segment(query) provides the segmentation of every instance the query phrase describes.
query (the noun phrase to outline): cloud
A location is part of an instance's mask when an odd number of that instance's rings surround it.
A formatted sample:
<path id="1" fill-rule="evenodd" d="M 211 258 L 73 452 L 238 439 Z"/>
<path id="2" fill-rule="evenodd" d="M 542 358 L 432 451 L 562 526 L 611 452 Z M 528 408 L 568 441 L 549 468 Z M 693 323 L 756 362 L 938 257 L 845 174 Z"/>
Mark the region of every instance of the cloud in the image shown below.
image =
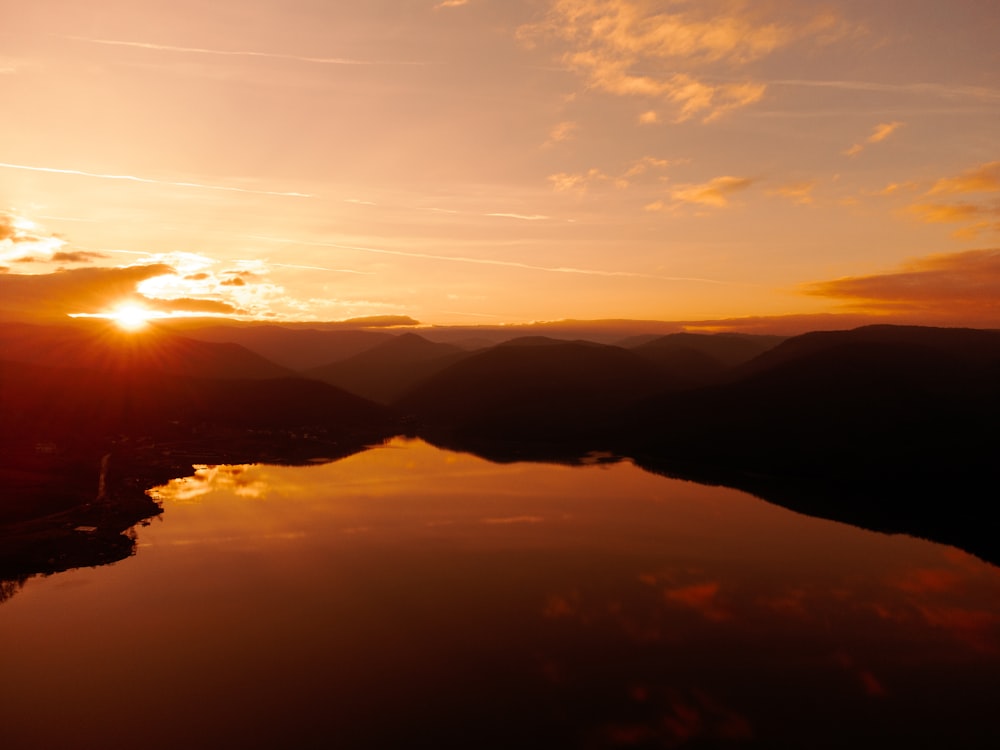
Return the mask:
<path id="1" fill-rule="evenodd" d="M 994 161 L 969 169 L 955 177 L 939 179 L 928 193 L 928 195 L 949 194 L 961 194 L 987 192 L 1000 192 L 1000 161 Z"/>
<path id="2" fill-rule="evenodd" d="M 862 142 L 854 144 L 843 152 L 847 156 L 855 156 L 863 151 L 866 146 L 884 141 L 886 139 L 905 124 L 898 121 L 887 123 L 881 123 L 876 126 L 869 137 Z"/>
<path id="3" fill-rule="evenodd" d="M 660 121 L 658 113 L 654 110 L 649 110 L 640 114 L 638 118 L 638 122 L 643 125 L 658 124 Z"/>
<path id="4" fill-rule="evenodd" d="M 750 187 L 754 181 L 748 178 L 729 176 L 719 176 L 705 183 L 677 185 L 671 192 L 671 199 L 678 203 L 697 204 L 718 207 L 724 207 L 728 205 L 731 196 Z"/>
<path id="5" fill-rule="evenodd" d="M 0 261 L 9 262 L 50 262 L 65 244 L 64 240 L 45 231 L 34 222 L 9 212 L 0 211 Z"/>
<path id="6" fill-rule="evenodd" d="M 0 316 L 9 319 L 41 319 L 60 318 L 73 313 L 94 313 L 103 311 L 126 299 L 148 301 L 136 292 L 137 285 L 145 280 L 175 272 L 164 263 L 120 268 L 80 268 L 39 275 L 7 274 L 0 276 Z"/>
<path id="7" fill-rule="evenodd" d="M 439 10 L 464 6 L 468 4 L 470 0 L 444 0 L 433 7 L 435 10 Z"/>
<path id="8" fill-rule="evenodd" d="M 911 260 L 895 271 L 816 282 L 803 286 L 802 291 L 807 295 L 848 301 L 860 309 L 888 312 L 915 312 L 945 320 L 959 318 L 969 325 L 978 324 L 996 325 L 1000 320 L 1000 249 L 984 249 L 955 253 L 937 254 Z"/>
<path id="9" fill-rule="evenodd" d="M 971 239 L 986 231 L 1000 231 L 1000 201 L 988 201 L 985 197 L 953 203 L 946 203 L 935 200 L 913 203 L 905 209 L 907 213 L 926 223 L 966 223 L 966 226 L 954 231 L 953 236 L 959 239 Z M 971 168 L 953 177 L 941 178 L 925 193 L 924 197 L 954 195 L 974 195 L 1000 192 L 1000 161 L 994 161 Z"/>
<path id="10" fill-rule="evenodd" d="M 877 125 L 872 134 L 866 141 L 870 144 L 877 143 L 883 141 L 905 124 L 901 122 L 896 121 L 889 123 L 884 123 Z"/>
<path id="11" fill-rule="evenodd" d="M 382 315 L 378 316 L 369 316 L 352 318 L 337 322 L 345 327 L 387 328 L 388 327 L 411 326 L 421 325 L 418 321 L 409 316 L 397 315 Z"/>
<path id="12" fill-rule="evenodd" d="M 947 85 L 947 84 L 916 82 L 918 83 L 889 84 L 880 82 L 847 80 L 823 80 L 782 79 L 767 81 L 768 85 L 819 88 L 830 88 L 848 91 L 858 91 L 926 95 L 952 99 L 965 98 L 987 103 L 994 103 L 1000 101 L 1000 90 L 984 87 Z"/>
<path id="13" fill-rule="evenodd" d="M 565 121 L 559 123 L 552 128 L 549 133 L 548 139 L 544 142 L 543 147 L 550 147 L 559 143 L 572 139 L 578 127 L 578 123 L 570 121 Z"/>
<path id="14" fill-rule="evenodd" d="M 95 260 L 108 258 L 108 256 L 102 253 L 87 251 L 62 251 L 53 254 L 51 260 L 55 262 L 88 263 Z"/>
<path id="15" fill-rule="evenodd" d="M 208 313 L 217 314 L 242 314 L 246 312 L 229 303 L 217 300 L 190 298 L 158 299 L 140 295 L 142 303 L 147 307 L 160 312 Z"/>
<path id="16" fill-rule="evenodd" d="M 771 190 L 767 191 L 767 195 L 787 198 L 797 205 L 805 205 L 812 204 L 814 200 L 812 193 L 818 183 L 814 180 L 788 184 Z"/>
<path id="17" fill-rule="evenodd" d="M 650 171 L 661 170 L 680 162 L 649 156 L 644 156 L 628 165 L 619 175 L 610 175 L 596 168 L 592 168 L 585 172 L 577 173 L 559 173 L 548 176 L 548 181 L 552 184 L 554 191 L 561 192 L 576 190 L 583 193 L 592 185 L 604 183 L 611 184 L 620 189 L 627 188 L 635 178 Z"/>
<path id="18" fill-rule="evenodd" d="M 918 189 L 918 184 L 909 180 L 908 182 L 898 183 L 894 182 L 888 184 L 883 188 L 875 193 L 875 194 L 883 197 L 893 195 L 902 190 L 911 191 Z"/>
<path id="19" fill-rule="evenodd" d="M 921 203 L 908 206 L 907 211 L 926 223 L 941 223 L 962 222 L 977 218 L 985 212 L 981 206 L 969 203 L 948 204 L 932 203 Z"/>
<path id="20" fill-rule="evenodd" d="M 613 179 L 597 168 L 592 168 L 584 173 L 558 173 L 551 175 L 547 178 L 552 185 L 554 190 L 558 192 L 564 192 L 573 190 L 586 191 L 591 184 L 608 181 Z"/>
<path id="21" fill-rule="evenodd" d="M 1000 205 L 987 205 L 965 202 L 952 204 L 936 203 L 919 203 L 908 206 L 906 212 L 925 223 L 965 223 L 965 226 L 956 230 L 951 235 L 957 239 L 973 239 L 986 231 L 1000 231 Z"/>
<path id="22" fill-rule="evenodd" d="M 556 40 L 566 45 L 560 59 L 567 67 L 583 76 L 590 89 L 621 96 L 640 96 L 664 100 L 674 105 L 678 122 L 699 116 L 706 121 L 761 100 L 767 85 L 753 82 L 709 82 L 692 72 L 714 64 L 734 68 L 758 60 L 799 39 L 834 32 L 840 22 L 827 12 L 798 20 L 770 21 L 761 19 L 750 4 L 712 0 L 695 3 L 667 3 L 675 12 L 656 12 L 655 6 L 644 0 L 555 0 L 544 20 L 519 28 L 519 39 L 530 45 Z M 669 70 L 662 74 L 643 72 L 660 68 Z"/>

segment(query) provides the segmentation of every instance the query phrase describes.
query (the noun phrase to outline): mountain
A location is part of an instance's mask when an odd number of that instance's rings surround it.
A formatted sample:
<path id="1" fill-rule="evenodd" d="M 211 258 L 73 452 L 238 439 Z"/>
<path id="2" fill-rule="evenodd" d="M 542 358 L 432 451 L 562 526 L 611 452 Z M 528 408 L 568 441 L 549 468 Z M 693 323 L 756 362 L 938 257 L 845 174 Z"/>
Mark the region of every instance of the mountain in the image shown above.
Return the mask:
<path id="1" fill-rule="evenodd" d="M 993 541 L 975 536 L 989 507 L 984 498 L 996 495 L 993 476 L 998 444 L 996 429 L 1000 416 L 1000 333 L 955 329 L 879 327 L 795 337 L 746 364 L 737 379 L 720 385 L 651 397 L 627 411 L 618 427 L 621 450 L 654 470 L 699 480 L 736 486 L 802 512 L 844 520 L 869 528 L 913 533 L 947 541 L 962 538 L 965 548 L 996 549 Z"/>
<path id="2" fill-rule="evenodd" d="M 617 347 L 581 341 L 568 342 L 537 337 L 513 340 L 469 356 L 426 380 L 397 401 L 394 406 L 415 423 L 437 435 L 449 434 L 490 439 L 537 441 L 567 440 L 576 443 L 586 438 L 600 439 L 600 429 L 622 406 L 662 388 L 664 379 L 657 367 L 633 353 Z"/>
<path id="3" fill-rule="evenodd" d="M 418 383 L 469 356 L 469 352 L 455 345 L 432 342 L 416 334 L 406 333 L 392 338 L 352 357 L 305 371 L 303 374 L 380 403 L 390 403 Z"/>
<path id="4" fill-rule="evenodd" d="M 955 329 L 918 329 L 881 326 L 834 333 L 809 334 L 791 339 L 740 367 L 737 378 L 721 385 L 650 398 L 630 412 L 628 430 L 637 430 L 647 449 L 661 447 L 692 454 L 701 451 L 734 463 L 765 459 L 770 464 L 785 463 L 790 471 L 829 460 L 834 456 L 855 456 L 842 472 L 892 456 L 902 458 L 943 450 L 953 454 L 955 444 L 972 443 L 966 447 L 975 452 L 986 415 L 996 410 L 1000 393 L 1000 333 Z"/>
<path id="5" fill-rule="evenodd" d="M 942 361 L 948 359 L 969 364 L 996 362 L 1000 345 L 1000 331 L 962 328 L 940 328 L 915 326 L 871 325 L 843 331 L 816 331 L 786 339 L 746 364 L 742 371 L 743 376 L 763 372 L 779 365 L 846 345 L 902 346 L 920 349 Z"/>
<path id="6" fill-rule="evenodd" d="M 138 333 L 127 333 L 110 324 L 94 322 L 51 326 L 16 323 L 0 324 L 0 360 L 58 367 L 76 367 L 107 373 L 114 372 L 151 373 L 218 378 L 270 378 L 290 376 L 292 372 L 234 343 L 211 343 L 198 341 L 155 328 Z"/>
<path id="7" fill-rule="evenodd" d="M 188 338 L 217 343 L 224 342 L 240 344 L 251 351 L 292 370 L 303 371 L 348 358 L 393 338 L 393 334 L 362 330 L 328 330 L 293 328 L 271 325 L 249 325 L 245 326 L 209 326 L 185 329 L 184 334 Z"/>
<path id="8" fill-rule="evenodd" d="M 135 370 L 111 372 L 80 368 L 61 368 L 0 361 L 0 420 L 5 426 L 5 437 L 31 435 L 38 439 L 98 440 L 118 435 L 162 437 L 188 436 L 206 428 L 231 431 L 254 430 L 350 430 L 386 424 L 388 415 L 381 406 L 318 381 L 290 377 L 271 379 L 198 378 Z"/>
<path id="9" fill-rule="evenodd" d="M 654 361 L 664 362 L 669 365 L 676 357 L 685 362 L 684 357 L 689 357 L 695 362 L 694 355 L 706 357 L 726 368 L 737 366 L 749 361 L 783 342 L 785 337 L 765 335 L 757 335 L 730 333 L 710 334 L 685 333 L 670 334 L 637 344 L 630 348 L 637 353 Z"/>

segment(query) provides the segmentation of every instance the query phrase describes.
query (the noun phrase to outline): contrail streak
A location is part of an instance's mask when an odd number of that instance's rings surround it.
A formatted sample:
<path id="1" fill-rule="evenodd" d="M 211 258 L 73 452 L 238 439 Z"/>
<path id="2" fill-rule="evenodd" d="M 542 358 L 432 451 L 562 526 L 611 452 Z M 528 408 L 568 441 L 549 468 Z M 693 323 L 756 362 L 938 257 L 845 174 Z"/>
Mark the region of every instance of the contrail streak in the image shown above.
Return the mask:
<path id="1" fill-rule="evenodd" d="M 100 39 L 68 35 L 64 35 L 62 38 L 102 45 L 127 47 L 158 51 L 188 53 L 234 57 L 252 57 L 287 60 L 317 64 L 330 65 L 364 66 L 371 65 L 423 65 L 427 63 L 407 61 L 375 61 L 346 58 L 334 58 L 305 56 L 248 50 L 224 50 L 196 47 L 157 44 L 133 41 Z"/>
<path id="2" fill-rule="evenodd" d="M 484 215 L 490 217 L 509 218 L 530 221 L 546 220 L 552 218 L 544 215 L 528 215 L 513 213 L 504 213 L 498 212 L 496 213 L 488 213 Z"/>
<path id="3" fill-rule="evenodd" d="M 121 175 L 86 172 L 81 170 L 68 169 L 23 165 L 0 162 L 0 168 L 89 177 L 100 179 L 128 181 L 142 183 L 221 191 L 288 197 L 307 198 L 313 198 L 317 196 L 304 193 L 258 190 L 228 186 L 212 185 L 198 183 L 161 180 L 130 175 Z"/>
<path id="4" fill-rule="evenodd" d="M 350 269 L 330 268 L 307 265 L 268 262 L 268 266 L 298 269 L 324 271 L 331 272 L 364 275 L 375 275 L 375 273 Z"/>
<path id="5" fill-rule="evenodd" d="M 552 267 L 529 264 L 521 262 L 459 256 L 450 256 L 331 243 L 296 240 L 254 235 L 247 235 L 249 239 L 261 240 L 281 243 L 349 250 L 377 254 L 422 259 L 513 268 L 542 272 L 607 277 L 637 278 L 679 282 L 694 282 L 729 286 L 731 282 L 695 277 L 685 277 L 665 276 L 635 272 L 619 271 L 608 271 L 570 267 Z"/>

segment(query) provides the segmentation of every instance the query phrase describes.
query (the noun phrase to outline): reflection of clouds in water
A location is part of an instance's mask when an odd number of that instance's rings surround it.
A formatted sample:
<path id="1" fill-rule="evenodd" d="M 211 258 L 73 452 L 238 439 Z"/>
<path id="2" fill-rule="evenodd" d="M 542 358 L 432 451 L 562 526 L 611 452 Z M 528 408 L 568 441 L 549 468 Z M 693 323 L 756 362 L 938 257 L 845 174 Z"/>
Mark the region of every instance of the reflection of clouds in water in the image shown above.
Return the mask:
<path id="1" fill-rule="evenodd" d="M 514 516 L 510 517 L 485 518 L 481 520 L 483 524 L 492 525 L 527 524 L 535 524 L 544 522 L 545 518 L 538 516 Z"/>
<path id="2" fill-rule="evenodd" d="M 227 491 L 241 498 L 262 499 L 270 489 L 269 484 L 259 473 L 251 470 L 260 468 L 254 465 L 194 465 L 195 472 L 192 476 L 173 479 L 166 484 L 149 490 L 148 494 L 156 501 L 174 504 L 199 503 L 208 494 L 219 491 Z"/>
<path id="3" fill-rule="evenodd" d="M 716 581 L 701 583 L 664 590 L 664 597 L 671 602 L 679 603 L 696 611 L 707 620 L 717 622 L 729 619 L 732 615 L 729 611 L 717 603 L 717 597 L 720 587 L 720 583 Z"/>
<path id="4" fill-rule="evenodd" d="M 283 541 L 297 541 L 307 537 L 306 532 L 277 532 L 253 535 L 192 537 L 177 538 L 164 541 L 138 543 L 136 547 L 185 547 L 209 544 L 219 546 L 225 545 L 237 549 L 256 549 L 259 542 Z"/>
<path id="5" fill-rule="evenodd" d="M 887 691 L 882 683 L 871 670 L 858 664 L 856 659 L 845 651 L 838 651 L 833 658 L 835 663 L 857 679 L 864 693 L 871 697 L 884 697 Z"/>

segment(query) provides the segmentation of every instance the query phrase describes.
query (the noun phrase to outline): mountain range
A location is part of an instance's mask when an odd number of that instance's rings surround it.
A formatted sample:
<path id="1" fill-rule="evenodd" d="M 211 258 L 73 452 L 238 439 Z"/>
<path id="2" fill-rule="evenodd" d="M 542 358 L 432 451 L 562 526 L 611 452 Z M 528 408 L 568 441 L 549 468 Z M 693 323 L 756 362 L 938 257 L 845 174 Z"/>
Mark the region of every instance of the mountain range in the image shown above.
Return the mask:
<path id="1" fill-rule="evenodd" d="M 433 341 L 413 332 L 315 331 L 267 326 L 209 327 L 128 335 L 96 324 L 57 326 L 0 325 L 0 442 L 8 479 L 29 499 L 0 505 L 0 522 L 32 513 L 31 481 L 14 482 L 9 458 L 44 455 L 82 474 L 103 454 L 162 455 L 165 446 L 182 446 L 188 463 L 340 455 L 373 440 L 403 433 L 498 460 L 578 460 L 592 450 L 630 458 L 651 471 L 738 487 L 800 511 L 888 531 L 905 531 L 958 544 L 988 559 L 1000 560 L 1000 546 L 985 533 L 982 519 L 990 502 L 1000 408 L 1000 331 L 878 326 L 789 337 L 682 333 L 626 339 L 617 344 L 517 335 L 481 346 Z M 37 505 L 49 513 L 60 504 L 50 500 Z"/>

